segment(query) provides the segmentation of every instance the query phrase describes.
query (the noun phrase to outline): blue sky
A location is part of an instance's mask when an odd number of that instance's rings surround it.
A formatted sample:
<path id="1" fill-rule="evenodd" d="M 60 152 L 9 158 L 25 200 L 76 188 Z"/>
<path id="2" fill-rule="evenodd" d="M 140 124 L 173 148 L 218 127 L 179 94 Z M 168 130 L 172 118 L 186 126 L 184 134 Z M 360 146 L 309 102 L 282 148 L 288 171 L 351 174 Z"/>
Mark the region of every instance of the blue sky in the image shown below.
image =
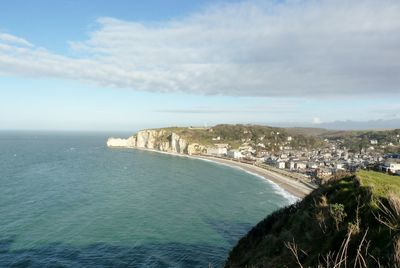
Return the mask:
<path id="1" fill-rule="evenodd" d="M 394 1 L 271 1 L 22 1 L 3 2 L 0 12 L 0 129 L 111 130 L 135 130 L 141 128 L 175 125 L 211 125 L 219 123 L 313 123 L 316 127 L 321 122 L 340 120 L 355 120 L 359 121 L 400 118 L 400 56 L 398 45 L 400 40 L 399 3 Z"/>

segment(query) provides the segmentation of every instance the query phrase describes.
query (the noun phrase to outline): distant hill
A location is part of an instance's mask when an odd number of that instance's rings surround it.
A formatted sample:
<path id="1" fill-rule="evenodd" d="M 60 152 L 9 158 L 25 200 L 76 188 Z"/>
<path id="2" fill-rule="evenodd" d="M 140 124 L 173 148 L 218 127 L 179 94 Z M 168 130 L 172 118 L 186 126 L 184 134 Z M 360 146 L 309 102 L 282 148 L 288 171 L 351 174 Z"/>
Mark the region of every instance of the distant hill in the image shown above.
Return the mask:
<path id="1" fill-rule="evenodd" d="M 285 129 L 289 134 L 294 135 L 316 136 L 322 136 L 337 132 L 337 131 L 330 130 L 322 128 L 318 128 L 296 127 L 288 127 L 290 128 L 285 128 Z"/>
<path id="2" fill-rule="evenodd" d="M 400 128 L 400 119 L 385 120 L 379 119 L 380 120 L 360 121 L 338 121 L 323 123 L 320 124 L 319 127 L 328 129 L 343 130 L 378 130 L 393 129 Z"/>
<path id="3" fill-rule="evenodd" d="M 331 130 L 380 130 L 393 129 L 400 128 L 400 119 L 392 119 L 388 120 L 378 119 L 380 120 L 358 121 L 350 121 L 352 120 L 342 121 L 324 122 L 319 124 L 307 123 L 308 122 L 292 123 L 283 123 L 285 122 L 277 123 L 266 123 L 269 125 L 277 127 L 288 128 L 317 128 Z"/>
<path id="4" fill-rule="evenodd" d="M 400 178 L 375 172 L 361 171 L 356 175 L 348 176 L 322 186 L 298 203 L 278 211 L 269 216 L 254 227 L 231 251 L 225 267 L 390 267 L 400 267 Z"/>

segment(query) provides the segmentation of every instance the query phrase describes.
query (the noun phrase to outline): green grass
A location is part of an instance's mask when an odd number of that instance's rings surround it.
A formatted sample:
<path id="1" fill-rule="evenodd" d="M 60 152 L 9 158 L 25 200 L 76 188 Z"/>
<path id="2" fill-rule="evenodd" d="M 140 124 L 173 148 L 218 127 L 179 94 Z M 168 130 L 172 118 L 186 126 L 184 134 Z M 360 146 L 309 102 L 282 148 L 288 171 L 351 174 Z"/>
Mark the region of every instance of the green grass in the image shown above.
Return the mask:
<path id="1" fill-rule="evenodd" d="M 390 193 L 395 194 L 400 197 L 400 176 L 393 176 L 373 171 L 366 171 L 362 170 L 358 172 L 357 171 L 357 175 L 360 180 L 362 186 L 369 187 L 371 188 L 374 195 L 378 197 L 386 197 Z"/>

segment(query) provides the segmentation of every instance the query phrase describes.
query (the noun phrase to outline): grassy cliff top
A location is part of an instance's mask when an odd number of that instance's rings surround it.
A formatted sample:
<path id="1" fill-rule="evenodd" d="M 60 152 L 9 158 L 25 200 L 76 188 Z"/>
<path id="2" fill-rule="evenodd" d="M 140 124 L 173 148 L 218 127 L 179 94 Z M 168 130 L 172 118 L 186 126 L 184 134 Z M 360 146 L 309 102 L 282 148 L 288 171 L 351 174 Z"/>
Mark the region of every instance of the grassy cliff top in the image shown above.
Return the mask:
<path id="1" fill-rule="evenodd" d="M 298 134 L 289 134 L 285 129 L 258 125 L 248 125 L 238 124 L 234 125 L 226 124 L 221 124 L 208 128 L 173 127 L 154 129 L 157 130 L 164 130 L 167 135 L 173 132 L 191 143 L 198 143 L 204 145 L 211 145 L 217 143 L 223 143 L 228 144 L 233 148 L 237 148 L 245 142 L 255 146 L 260 143 L 264 143 L 267 149 L 276 149 L 281 145 L 287 142 L 287 139 L 290 135 L 293 139 L 290 144 L 295 148 L 303 147 L 306 148 L 312 148 L 320 145 L 322 141 L 320 138 Z"/>
<path id="2" fill-rule="evenodd" d="M 298 203 L 273 213 L 257 225 L 232 249 L 225 267 L 371 267 L 400 267 L 400 178 L 370 171 L 362 171 L 354 175 L 348 176 L 322 186 Z"/>
<path id="3" fill-rule="evenodd" d="M 400 176 L 392 176 L 377 172 L 371 171 L 359 171 L 357 174 L 360 180 L 362 186 L 366 187 L 370 187 L 372 192 L 374 196 L 384 198 L 390 194 L 395 194 L 400 198 Z"/>

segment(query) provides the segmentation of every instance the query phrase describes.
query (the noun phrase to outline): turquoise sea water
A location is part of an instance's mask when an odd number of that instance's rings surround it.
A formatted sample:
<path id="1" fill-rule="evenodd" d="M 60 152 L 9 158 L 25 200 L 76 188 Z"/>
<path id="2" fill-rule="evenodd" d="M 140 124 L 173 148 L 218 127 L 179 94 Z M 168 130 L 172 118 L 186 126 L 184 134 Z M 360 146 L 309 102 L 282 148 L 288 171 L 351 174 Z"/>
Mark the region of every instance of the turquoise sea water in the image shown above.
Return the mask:
<path id="1" fill-rule="evenodd" d="M 207 267 L 210 262 L 215 268 L 223 263 L 231 247 L 255 224 L 268 214 L 290 202 L 279 190 L 267 181 L 237 169 L 204 161 L 135 150 L 105 148 L 107 134 L 23 132 L 0 132 L 0 267 L 14 266 L 19 267 Z"/>

